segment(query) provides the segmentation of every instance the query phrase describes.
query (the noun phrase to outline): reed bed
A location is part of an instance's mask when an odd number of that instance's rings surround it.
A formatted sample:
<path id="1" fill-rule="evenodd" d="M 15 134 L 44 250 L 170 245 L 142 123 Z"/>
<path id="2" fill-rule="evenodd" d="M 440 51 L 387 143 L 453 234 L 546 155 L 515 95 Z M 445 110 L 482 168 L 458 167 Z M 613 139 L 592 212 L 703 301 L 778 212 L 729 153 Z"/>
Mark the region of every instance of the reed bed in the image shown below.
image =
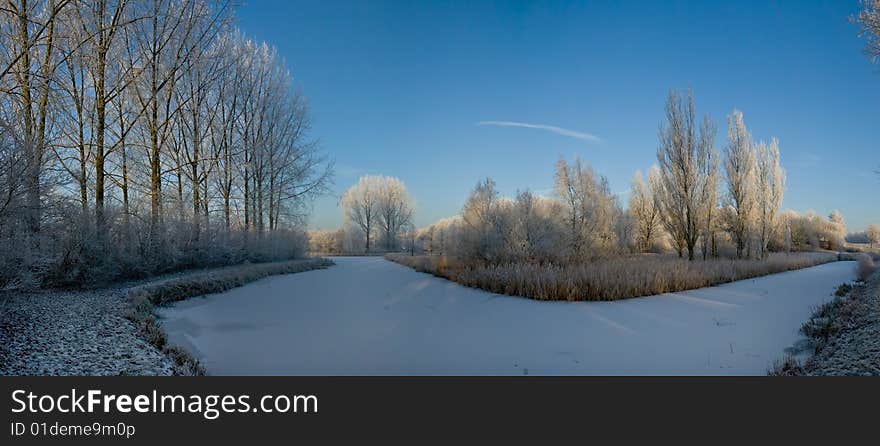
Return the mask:
<path id="1" fill-rule="evenodd" d="M 688 290 L 813 266 L 839 260 L 838 253 L 812 252 L 808 253 L 773 253 L 766 260 L 744 259 L 715 259 L 692 262 L 672 256 L 655 255 L 625 257 L 572 264 L 539 264 L 525 263 L 490 265 L 469 265 L 457 259 L 438 256 L 411 256 L 404 254 L 387 254 L 386 259 L 468 286 L 500 294 L 519 296 L 540 300 L 588 301 L 608 301 Z"/>

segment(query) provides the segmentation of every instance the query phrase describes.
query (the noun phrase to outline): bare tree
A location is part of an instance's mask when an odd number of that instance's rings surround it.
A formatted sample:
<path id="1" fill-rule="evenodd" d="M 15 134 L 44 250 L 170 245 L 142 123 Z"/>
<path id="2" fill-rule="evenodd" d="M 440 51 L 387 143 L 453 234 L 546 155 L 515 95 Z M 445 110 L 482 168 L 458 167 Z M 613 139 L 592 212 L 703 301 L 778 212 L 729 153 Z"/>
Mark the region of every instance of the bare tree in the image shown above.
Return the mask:
<path id="1" fill-rule="evenodd" d="M 94 115 L 93 102 L 87 92 L 88 75 L 86 59 L 88 56 L 82 49 L 83 44 L 90 38 L 81 27 L 75 26 L 77 13 L 70 7 L 61 17 L 66 25 L 58 40 L 58 49 L 60 56 L 56 84 L 59 88 L 61 108 L 65 111 L 59 114 L 59 122 L 60 138 L 53 147 L 53 152 L 60 166 L 73 180 L 78 186 L 82 217 L 86 218 L 89 202 L 88 198 L 90 177 L 89 168 L 92 162 L 92 151 L 94 144 L 93 134 L 91 127 Z"/>
<path id="2" fill-rule="evenodd" d="M 311 198 L 325 191 L 332 178 L 332 166 L 311 134 L 309 102 L 295 86 L 285 64 L 270 45 L 244 39 L 229 23 L 232 2 L 225 0 L 9 0 L 0 7 L 0 246 L 12 255 L 0 262 L 0 285 L 27 282 L 25 275 L 75 282 L 106 274 L 106 279 L 196 265 L 202 262 L 254 260 L 298 255 L 305 242 L 300 230 L 307 217 Z M 162 211 L 173 194 L 181 205 L 188 198 L 192 204 L 171 215 Z M 217 241 L 211 215 L 222 208 L 224 238 Z M 176 193 L 163 197 L 163 184 L 176 185 Z M 247 234 L 255 228 L 260 236 L 252 241 Z M 188 243 L 198 243 L 199 251 L 187 250 Z"/>
<path id="3" fill-rule="evenodd" d="M 219 31 L 227 16 L 227 4 L 219 1 L 213 9 L 212 3 L 198 0 L 143 0 L 132 5 L 132 15 L 140 18 L 124 28 L 127 58 L 132 66 L 138 66 L 136 81 L 130 86 L 141 112 L 139 122 L 144 128 L 141 145 L 145 148 L 149 167 L 150 229 L 151 243 L 156 243 L 156 230 L 162 219 L 162 181 L 163 177 L 162 152 L 166 150 L 173 135 L 173 122 L 183 104 L 174 100 L 180 96 L 174 94 L 183 75 L 185 66 L 198 66 L 197 62 L 191 60 L 202 54 Z"/>
<path id="4" fill-rule="evenodd" d="M 50 144 L 47 133 L 50 108 L 49 103 L 56 62 L 56 31 L 59 14 L 70 2 L 63 0 L 33 1 L 22 0 L 9 0 L 4 8 L 0 8 L 0 16 L 6 22 L 3 27 L 8 30 L 8 35 L 3 36 L 3 47 L 8 56 L 7 65 L 0 74 L 0 80 L 11 74 L 15 81 L 10 88 L 4 88 L 15 115 L 5 125 L 13 125 L 14 121 L 20 136 L 13 140 L 22 151 L 25 169 L 22 183 L 25 192 L 24 221 L 30 243 L 29 250 L 38 250 L 37 239 L 40 232 L 42 216 L 41 189 L 41 178 L 46 160 L 46 149 Z"/>
<path id="5" fill-rule="evenodd" d="M 207 205 L 209 197 L 202 192 L 202 186 L 207 180 L 213 166 L 214 157 L 206 143 L 210 141 L 209 135 L 218 115 L 220 98 L 216 93 L 221 75 L 232 62 L 223 58 L 224 46 L 213 42 L 200 45 L 191 45 L 192 49 L 181 66 L 181 77 L 172 90 L 181 109 L 177 116 L 177 125 L 181 133 L 178 146 L 182 155 L 180 170 L 189 182 L 192 201 L 192 241 L 198 243 L 202 228 L 202 208 Z M 212 22 L 196 23 L 197 28 L 211 26 Z M 206 31 L 195 31 L 195 38 L 205 35 Z"/>
<path id="6" fill-rule="evenodd" d="M 277 229 L 283 217 L 293 223 L 303 223 L 309 210 L 306 204 L 312 198 L 327 191 L 328 184 L 332 181 L 333 165 L 319 150 L 319 144 L 308 135 L 311 129 L 311 116 L 308 103 L 300 90 L 289 94 L 289 100 L 281 102 L 273 115 L 277 122 L 274 142 L 268 146 L 268 166 L 269 226 L 271 231 Z"/>
<path id="7" fill-rule="evenodd" d="M 236 128 L 242 112 L 241 101 L 246 78 L 240 59 L 248 57 L 245 51 L 244 38 L 237 33 L 229 33 L 222 36 L 218 44 L 223 48 L 223 52 L 231 59 L 239 62 L 231 65 L 223 72 L 217 84 L 218 110 L 218 118 L 211 129 L 211 142 L 216 154 L 217 175 L 214 176 L 215 187 L 221 197 L 223 212 L 224 228 L 227 235 L 232 231 L 233 199 L 236 183 L 236 165 L 240 158 L 241 152 L 237 146 L 238 138 Z"/>
<path id="8" fill-rule="evenodd" d="M 687 250 L 689 260 L 695 260 L 695 248 L 702 229 L 702 210 L 705 206 L 706 198 L 705 192 L 711 179 L 709 174 L 712 170 L 706 167 L 711 160 L 715 134 L 715 128 L 707 116 L 703 121 L 698 131 L 696 126 L 695 111 L 692 91 L 688 91 L 687 99 L 683 100 L 680 93 L 674 90 L 669 93 L 666 105 L 666 125 L 662 124 L 659 132 L 660 144 L 657 154 L 663 188 L 660 199 L 664 225 L 672 238 L 680 257 Z"/>

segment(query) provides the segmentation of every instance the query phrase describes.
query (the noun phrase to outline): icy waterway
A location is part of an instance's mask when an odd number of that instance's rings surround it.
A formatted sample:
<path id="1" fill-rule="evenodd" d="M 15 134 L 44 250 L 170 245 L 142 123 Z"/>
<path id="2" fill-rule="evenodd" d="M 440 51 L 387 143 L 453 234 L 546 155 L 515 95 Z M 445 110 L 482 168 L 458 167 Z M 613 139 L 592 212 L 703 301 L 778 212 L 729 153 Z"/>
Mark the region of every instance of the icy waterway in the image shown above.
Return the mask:
<path id="1" fill-rule="evenodd" d="M 464 287 L 376 257 L 334 257 L 337 267 L 269 278 L 219 294 L 187 300 L 161 310 L 162 324 L 172 343 L 184 346 L 202 361 L 210 374 L 229 375 L 516 374 L 760 375 L 799 338 L 798 330 L 816 305 L 831 299 L 835 286 L 854 279 L 853 262 L 839 262 L 704 289 L 614 302 L 543 302 L 504 296 Z"/>

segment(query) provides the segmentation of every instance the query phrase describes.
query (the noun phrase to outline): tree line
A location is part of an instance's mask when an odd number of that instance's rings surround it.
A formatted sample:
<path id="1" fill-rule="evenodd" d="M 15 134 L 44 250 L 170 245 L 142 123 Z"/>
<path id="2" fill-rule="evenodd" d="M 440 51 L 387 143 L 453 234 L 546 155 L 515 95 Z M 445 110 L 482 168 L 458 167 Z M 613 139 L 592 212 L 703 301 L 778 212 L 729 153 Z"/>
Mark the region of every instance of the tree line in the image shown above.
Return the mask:
<path id="1" fill-rule="evenodd" d="M 755 141 L 745 125 L 742 113 L 735 109 L 728 117 L 727 142 L 720 150 L 715 147 L 716 127 L 708 116 L 698 122 L 692 93 L 672 90 L 666 100 L 665 117 L 658 134 L 657 162 L 644 177 L 638 172 L 634 175 L 627 207 L 610 190 L 607 179 L 581 160 L 559 160 L 556 166 L 554 194 L 548 197 L 521 190 L 514 198 L 501 197 L 492 179 L 481 180 L 474 188 L 465 202 L 461 215 L 441 221 L 419 230 L 413 239 L 414 248 L 427 253 L 453 256 L 486 264 L 525 262 L 571 263 L 623 254 L 672 251 L 691 260 L 724 257 L 766 259 L 770 251 L 840 249 L 847 229 L 842 217 L 836 210 L 827 219 L 812 213 L 804 215 L 780 209 L 786 185 L 784 169 L 780 165 L 779 142 L 773 137 L 769 142 Z"/>
<path id="2" fill-rule="evenodd" d="M 276 50 L 267 43 L 252 41 L 235 28 L 231 1 L 205 0 L 10 0 L 0 11 L 0 244 L 5 254 L 0 267 L 0 284 L 61 284 L 132 277 L 187 267 L 302 255 L 306 241 L 302 228 L 311 197 L 326 190 L 332 167 L 311 135 L 309 105 Z"/>

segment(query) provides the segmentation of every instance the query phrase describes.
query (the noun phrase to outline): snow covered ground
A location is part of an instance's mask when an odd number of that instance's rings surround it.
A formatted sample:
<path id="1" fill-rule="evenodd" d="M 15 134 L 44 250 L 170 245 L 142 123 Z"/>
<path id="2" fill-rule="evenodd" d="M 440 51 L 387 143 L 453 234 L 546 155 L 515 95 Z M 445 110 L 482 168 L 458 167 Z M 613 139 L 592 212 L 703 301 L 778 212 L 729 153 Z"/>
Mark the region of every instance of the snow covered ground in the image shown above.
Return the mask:
<path id="1" fill-rule="evenodd" d="M 814 306 L 830 299 L 835 286 L 854 279 L 854 262 L 839 262 L 699 290 L 612 302 L 542 302 L 487 293 L 427 275 L 377 257 L 341 258 L 329 269 L 268 278 L 228 292 L 185 301 L 161 310 L 162 324 L 173 343 L 180 344 L 200 358 L 210 374 L 230 375 L 275 374 L 345 375 L 376 374 L 408 375 L 413 374 L 631 374 L 764 375 L 772 362 L 783 357 L 786 349 L 801 338 L 797 331 Z"/>

